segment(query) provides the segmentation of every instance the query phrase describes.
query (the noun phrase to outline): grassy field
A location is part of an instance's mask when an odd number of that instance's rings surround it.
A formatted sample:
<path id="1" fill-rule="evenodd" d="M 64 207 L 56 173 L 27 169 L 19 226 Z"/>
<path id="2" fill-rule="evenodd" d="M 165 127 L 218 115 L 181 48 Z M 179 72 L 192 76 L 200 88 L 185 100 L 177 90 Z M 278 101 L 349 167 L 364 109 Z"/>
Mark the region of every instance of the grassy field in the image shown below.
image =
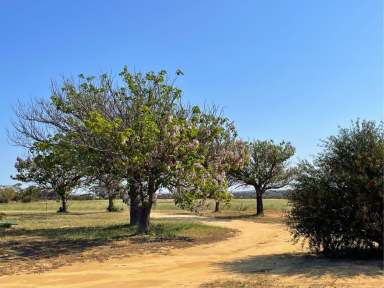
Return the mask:
<path id="1" fill-rule="evenodd" d="M 31 213 L 35 212 L 39 213 L 48 212 L 56 212 L 59 206 L 58 202 L 50 200 L 51 201 L 44 202 L 46 201 L 26 203 L 17 202 L 9 203 L 0 203 L 0 212 L 12 212 Z M 75 200 L 73 201 L 69 201 L 69 209 L 71 213 L 80 212 L 104 212 L 107 206 L 107 200 Z M 255 199 L 232 199 L 229 205 L 222 205 L 222 211 L 255 211 Z M 172 199 L 158 199 L 156 204 L 153 208 L 154 211 L 173 211 L 174 213 L 181 212 L 186 212 L 175 206 Z M 286 199 L 264 199 L 264 209 L 278 211 L 286 210 L 288 206 Z M 127 206 L 120 200 L 116 200 L 116 206 L 122 210 L 127 210 Z M 207 210 L 213 210 L 213 202 L 211 207 L 207 207 Z"/>

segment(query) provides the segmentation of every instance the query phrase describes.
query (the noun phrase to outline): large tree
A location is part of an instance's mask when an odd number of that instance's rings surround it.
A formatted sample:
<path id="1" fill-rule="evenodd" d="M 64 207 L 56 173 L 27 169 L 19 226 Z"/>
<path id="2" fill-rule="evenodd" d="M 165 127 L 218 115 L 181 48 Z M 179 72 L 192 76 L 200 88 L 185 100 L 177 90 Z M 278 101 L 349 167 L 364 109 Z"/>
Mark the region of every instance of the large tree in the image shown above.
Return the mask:
<path id="1" fill-rule="evenodd" d="M 44 141 L 50 134 L 62 133 L 77 155 L 83 156 L 76 167 L 89 176 L 93 176 L 100 171 L 85 168 L 104 161 L 114 163 L 107 166 L 106 174 L 112 174 L 126 184 L 130 199 L 131 224 L 138 224 L 140 231 L 147 232 L 149 228 L 149 219 L 154 195 L 159 188 L 175 189 L 181 182 L 193 192 L 193 198 L 208 198 L 205 194 L 213 192 L 212 187 L 222 186 L 220 178 L 225 176 L 219 167 L 223 163 L 208 157 L 208 142 L 225 136 L 226 131 L 232 132 L 226 126 L 227 119 L 208 113 L 203 113 L 196 107 L 184 107 L 181 102 L 181 90 L 174 86 L 173 81 L 169 80 L 165 71 L 157 73 L 131 73 L 125 68 L 120 74 L 121 80 L 118 85 L 112 83 L 112 78 L 104 74 L 98 79 L 81 75 L 78 83 L 66 79 L 62 85 L 53 86 L 51 100 L 34 103 L 29 109 L 19 109 L 19 120 L 15 126 L 22 142 L 31 143 Z M 210 129 L 201 124 L 204 118 L 210 118 Z M 188 201 L 191 197 L 180 197 L 178 204 Z M 186 188 L 178 190 L 186 194 Z M 176 75 L 182 75 L 181 71 L 177 71 Z"/>
<path id="2" fill-rule="evenodd" d="M 256 207 L 257 215 L 263 215 L 263 194 L 270 189 L 277 189 L 282 188 L 290 184 L 293 179 L 295 169 L 289 166 L 288 160 L 295 154 L 295 148 L 288 142 L 282 142 L 276 145 L 272 140 L 262 141 L 258 140 L 247 144 L 250 157 L 250 161 L 245 165 L 243 169 L 233 169 L 231 172 L 231 177 L 236 181 L 243 185 L 248 185 L 253 186 L 256 192 Z"/>

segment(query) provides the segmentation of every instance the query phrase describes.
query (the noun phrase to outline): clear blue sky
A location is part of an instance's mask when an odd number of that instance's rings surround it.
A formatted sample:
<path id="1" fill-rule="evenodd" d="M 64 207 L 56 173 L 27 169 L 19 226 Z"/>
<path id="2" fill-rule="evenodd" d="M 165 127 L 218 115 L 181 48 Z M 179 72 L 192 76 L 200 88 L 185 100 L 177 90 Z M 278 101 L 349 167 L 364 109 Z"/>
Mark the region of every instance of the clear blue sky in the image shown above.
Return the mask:
<path id="1" fill-rule="evenodd" d="M 0 184 L 12 183 L 8 176 L 15 172 L 13 167 L 16 155 L 22 155 L 23 151 L 8 142 L 6 132 L 13 114 L 12 109 L 18 99 L 24 101 L 36 97 L 49 97 L 49 80 L 81 73 L 97 74 L 101 72 L 117 73 L 125 64 L 137 71 L 165 69 L 172 72 L 181 67 L 185 75 L 177 84 L 183 89 L 185 99 L 192 103 L 221 105 L 226 115 L 234 120 L 242 137 L 246 139 L 259 139 L 290 140 L 297 148 L 297 159 L 309 158 L 319 150 L 319 139 L 335 133 L 338 125 L 348 125 L 351 119 L 361 118 L 378 120 L 382 118 L 383 104 L 383 8 L 381 0 L 301 0 L 258 0 L 240 1 L 236 0 L 164 1 L 28 1 L 0 1 L 0 149 L 1 153 Z"/>

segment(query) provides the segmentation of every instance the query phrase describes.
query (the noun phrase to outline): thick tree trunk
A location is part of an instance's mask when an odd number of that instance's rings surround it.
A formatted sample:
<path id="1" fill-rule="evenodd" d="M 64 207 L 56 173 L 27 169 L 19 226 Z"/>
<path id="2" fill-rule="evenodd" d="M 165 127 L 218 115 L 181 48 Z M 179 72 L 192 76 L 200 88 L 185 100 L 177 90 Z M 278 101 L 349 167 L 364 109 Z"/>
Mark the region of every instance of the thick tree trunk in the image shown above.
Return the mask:
<path id="1" fill-rule="evenodd" d="M 149 232 L 150 216 L 150 215 L 152 204 L 150 201 L 149 203 L 145 203 L 145 205 L 140 205 L 139 210 L 138 228 L 138 232 L 141 233 L 147 233 Z"/>
<path id="2" fill-rule="evenodd" d="M 264 214 L 263 209 L 263 205 L 262 192 L 257 190 L 256 193 L 256 215 L 261 216 L 265 215 Z"/>
<path id="3" fill-rule="evenodd" d="M 61 213 L 66 213 L 68 212 L 67 205 L 67 201 L 66 196 L 67 195 L 64 194 L 60 195 L 60 197 L 61 205 L 58 211 L 56 212 Z"/>
<path id="4" fill-rule="evenodd" d="M 130 196 L 130 225 L 136 225 L 138 224 L 139 216 L 139 201 L 137 195 L 134 195 Z"/>
<path id="5" fill-rule="evenodd" d="M 215 203 L 214 213 L 215 212 L 219 212 L 220 210 L 220 201 L 216 200 Z"/>
<path id="6" fill-rule="evenodd" d="M 113 198 L 110 194 L 108 197 L 108 205 L 107 210 L 108 212 L 112 212 L 115 211 L 114 200 L 114 196 Z"/>
<path id="7" fill-rule="evenodd" d="M 156 191 L 154 179 L 150 178 L 148 182 L 148 187 L 146 193 L 142 193 L 145 191 L 140 191 L 140 199 L 139 210 L 138 231 L 140 233 L 148 233 L 149 231 L 150 217 L 151 209 L 153 204 L 154 196 Z M 145 194 L 148 197 L 144 197 Z"/>

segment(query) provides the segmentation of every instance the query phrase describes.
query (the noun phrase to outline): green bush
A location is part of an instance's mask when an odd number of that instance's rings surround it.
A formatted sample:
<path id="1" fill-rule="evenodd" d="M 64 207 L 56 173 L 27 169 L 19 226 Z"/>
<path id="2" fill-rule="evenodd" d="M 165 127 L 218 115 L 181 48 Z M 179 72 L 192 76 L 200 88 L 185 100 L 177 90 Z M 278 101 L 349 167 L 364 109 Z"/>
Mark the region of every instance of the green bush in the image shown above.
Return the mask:
<path id="1" fill-rule="evenodd" d="M 339 134 L 328 138 L 324 143 L 324 151 L 318 155 L 313 164 L 304 161 L 299 165 L 300 171 L 296 180 L 295 187 L 289 197 L 292 208 L 288 215 L 288 223 L 292 230 L 294 238 L 297 240 L 303 237 L 307 239 L 311 248 L 328 256 L 337 257 L 351 256 L 355 257 L 368 256 L 373 254 L 383 256 L 383 185 L 384 157 L 384 131 L 382 123 L 376 124 L 370 121 L 356 122 L 349 129 L 340 129 Z"/>
<path id="2" fill-rule="evenodd" d="M 37 187 L 35 186 L 30 186 L 18 192 L 17 197 L 17 201 L 20 201 L 24 203 L 28 203 L 29 202 L 42 200 L 44 198 L 43 195 L 42 191 Z"/>
<path id="3" fill-rule="evenodd" d="M 6 203 L 17 200 L 16 199 L 17 194 L 16 191 L 12 188 L 8 188 L 8 187 L 6 188 L 0 188 L 0 203 Z"/>

